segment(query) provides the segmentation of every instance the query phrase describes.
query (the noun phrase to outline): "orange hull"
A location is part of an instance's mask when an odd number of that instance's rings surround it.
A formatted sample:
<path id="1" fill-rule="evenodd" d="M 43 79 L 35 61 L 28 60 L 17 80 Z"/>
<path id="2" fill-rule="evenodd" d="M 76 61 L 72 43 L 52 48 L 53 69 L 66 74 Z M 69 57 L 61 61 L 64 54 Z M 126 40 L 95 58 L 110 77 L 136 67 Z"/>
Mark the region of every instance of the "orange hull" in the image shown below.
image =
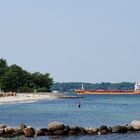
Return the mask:
<path id="1" fill-rule="evenodd" d="M 140 91 L 126 90 L 75 90 L 76 93 L 81 94 L 140 94 Z"/>

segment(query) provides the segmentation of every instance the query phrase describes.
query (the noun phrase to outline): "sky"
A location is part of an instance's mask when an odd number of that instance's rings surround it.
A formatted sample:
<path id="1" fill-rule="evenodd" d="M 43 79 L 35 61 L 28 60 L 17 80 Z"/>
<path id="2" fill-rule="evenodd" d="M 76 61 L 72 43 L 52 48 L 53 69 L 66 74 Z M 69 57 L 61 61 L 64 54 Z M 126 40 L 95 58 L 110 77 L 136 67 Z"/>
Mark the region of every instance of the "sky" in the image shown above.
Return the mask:
<path id="1" fill-rule="evenodd" d="M 53 77 L 55 82 L 88 82 L 92 83 L 107 82 L 134 82 L 140 80 L 140 21 L 140 0 L 25 0 L 21 1 L 17 0 L 0 0 L 0 58 L 6 59 L 9 65 L 16 64 L 30 72 L 34 72 L 38 71 L 42 73 L 50 73 L 51 77 Z"/>

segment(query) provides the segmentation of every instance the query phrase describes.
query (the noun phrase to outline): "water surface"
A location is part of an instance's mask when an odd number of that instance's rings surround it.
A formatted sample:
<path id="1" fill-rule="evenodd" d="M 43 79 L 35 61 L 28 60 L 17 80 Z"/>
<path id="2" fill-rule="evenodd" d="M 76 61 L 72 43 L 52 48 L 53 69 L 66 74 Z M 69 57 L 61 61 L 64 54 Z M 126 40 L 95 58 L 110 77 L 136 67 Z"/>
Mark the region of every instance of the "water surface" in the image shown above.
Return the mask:
<path id="1" fill-rule="evenodd" d="M 27 125 L 31 125 L 35 127 L 36 128 L 47 127 L 48 123 L 52 122 L 53 121 L 57 121 L 62 122 L 67 125 L 76 125 L 84 127 L 98 127 L 103 124 L 108 126 L 112 126 L 118 124 L 122 125 L 123 124 L 128 124 L 133 120 L 135 119 L 140 120 L 140 108 L 139 110 L 140 102 L 140 95 L 85 95 L 84 98 L 70 99 L 52 100 L 48 101 L 46 100 L 35 102 L 30 103 L 6 104 L 0 105 L 0 123 L 4 123 L 13 126 L 19 126 L 20 123 L 24 123 Z M 109 135 L 105 136 L 95 136 L 73 137 L 61 137 L 60 139 L 68 140 L 71 139 L 77 139 L 82 140 L 87 139 L 98 139 L 96 140 L 112 139 L 112 135 Z M 121 135 L 113 134 L 113 138 L 116 139 L 122 139 L 131 139 L 135 138 L 140 137 L 140 135 L 138 134 L 127 134 Z M 58 137 L 44 137 L 46 138 L 41 137 L 42 140 L 43 139 L 58 139 Z M 80 101 L 81 107 L 80 109 L 77 105 Z"/>

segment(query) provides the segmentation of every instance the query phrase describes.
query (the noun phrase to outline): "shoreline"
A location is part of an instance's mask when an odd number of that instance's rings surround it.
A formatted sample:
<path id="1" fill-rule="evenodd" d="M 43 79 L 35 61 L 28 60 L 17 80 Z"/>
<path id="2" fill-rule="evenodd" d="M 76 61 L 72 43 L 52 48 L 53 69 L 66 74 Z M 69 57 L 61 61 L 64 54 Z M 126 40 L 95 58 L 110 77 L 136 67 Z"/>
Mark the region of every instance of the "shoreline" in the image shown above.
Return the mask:
<path id="1" fill-rule="evenodd" d="M 80 98 L 83 96 L 71 96 L 61 93 L 17 93 L 16 96 L 12 96 L 0 97 L 0 104 L 7 104 L 18 103 L 31 102 L 35 102 L 41 100 L 52 100 L 57 99 L 72 98 Z"/>
<path id="2" fill-rule="evenodd" d="M 0 97 L 0 104 L 4 104 L 17 103 L 29 102 L 33 102 L 41 100 L 50 100 L 57 99 L 57 98 L 56 96 L 51 94 L 52 93 L 17 93 L 17 94 L 16 96 L 12 96 Z"/>

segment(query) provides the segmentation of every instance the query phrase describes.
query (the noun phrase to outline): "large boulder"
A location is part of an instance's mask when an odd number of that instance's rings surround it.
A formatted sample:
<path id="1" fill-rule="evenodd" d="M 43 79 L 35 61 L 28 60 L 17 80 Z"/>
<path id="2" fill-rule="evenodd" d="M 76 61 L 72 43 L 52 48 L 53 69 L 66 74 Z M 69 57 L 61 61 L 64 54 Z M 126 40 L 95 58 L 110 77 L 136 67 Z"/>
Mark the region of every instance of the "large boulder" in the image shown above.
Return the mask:
<path id="1" fill-rule="evenodd" d="M 23 129 L 22 131 L 20 128 L 16 128 L 14 129 L 15 131 L 15 135 L 18 136 L 24 135 Z"/>
<path id="2" fill-rule="evenodd" d="M 57 131 L 53 131 L 53 135 L 66 135 L 66 132 L 63 130 L 55 130 Z"/>
<path id="3" fill-rule="evenodd" d="M 103 125 L 101 126 L 100 127 L 98 133 L 99 135 L 104 134 L 108 134 L 109 132 L 109 130 L 107 126 Z"/>
<path id="4" fill-rule="evenodd" d="M 86 134 L 86 130 L 82 127 L 78 127 L 78 132 L 77 130 L 78 135 L 85 135 Z"/>
<path id="5" fill-rule="evenodd" d="M 6 135 L 7 134 L 14 134 L 15 133 L 15 129 L 10 127 L 7 127 L 4 129 Z"/>
<path id="6" fill-rule="evenodd" d="M 78 126 L 71 126 L 70 128 L 69 126 L 68 135 L 77 135 L 78 133 Z"/>
<path id="7" fill-rule="evenodd" d="M 7 126 L 8 125 L 2 124 L 0 125 L 0 129 L 5 129 Z"/>
<path id="8" fill-rule="evenodd" d="M 117 126 L 112 127 L 112 133 L 127 133 L 127 128 L 125 126 L 121 126 L 117 125 Z"/>
<path id="9" fill-rule="evenodd" d="M 89 128 L 85 128 L 87 134 L 89 135 L 93 135 L 98 134 L 98 128 L 94 128 L 88 127 Z"/>
<path id="10" fill-rule="evenodd" d="M 35 136 L 45 136 L 47 133 L 48 132 L 44 129 L 38 129 L 37 131 L 36 129 Z"/>
<path id="11" fill-rule="evenodd" d="M 4 129 L 0 129 L 0 136 L 4 134 Z"/>
<path id="12" fill-rule="evenodd" d="M 27 128 L 23 129 L 23 130 L 25 138 L 26 137 L 33 137 L 35 133 L 34 132 L 32 128 Z"/>
<path id="13" fill-rule="evenodd" d="M 99 131 L 104 130 L 105 130 L 109 131 L 108 127 L 104 125 L 102 125 L 99 127 Z"/>
<path id="14" fill-rule="evenodd" d="M 52 131 L 51 132 L 59 130 L 64 130 L 65 128 L 64 124 L 59 122 L 51 122 L 53 123 L 49 123 L 48 126 L 48 131 Z"/>
<path id="15" fill-rule="evenodd" d="M 127 131 L 135 131 L 135 129 L 130 125 L 125 125 L 125 126 L 127 129 Z"/>
<path id="16" fill-rule="evenodd" d="M 131 126 L 135 129 L 133 130 L 139 131 L 140 129 L 140 121 L 136 120 L 134 120 L 131 122 Z"/>

